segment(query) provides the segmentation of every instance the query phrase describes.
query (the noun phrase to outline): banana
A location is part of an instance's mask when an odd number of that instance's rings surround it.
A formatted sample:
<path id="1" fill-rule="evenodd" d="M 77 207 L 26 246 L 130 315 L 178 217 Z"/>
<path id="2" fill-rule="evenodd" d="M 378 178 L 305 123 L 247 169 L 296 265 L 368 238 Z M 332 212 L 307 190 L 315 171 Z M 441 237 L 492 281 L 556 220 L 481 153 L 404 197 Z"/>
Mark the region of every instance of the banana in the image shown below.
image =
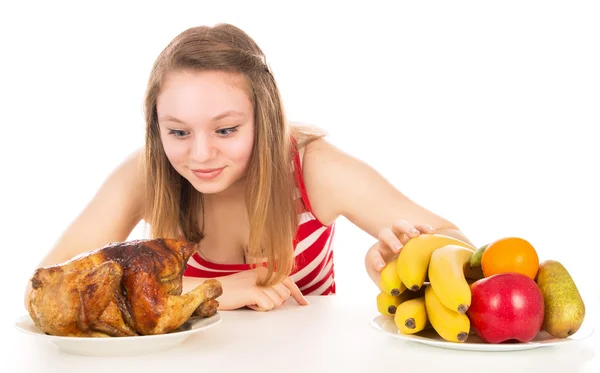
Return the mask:
<path id="1" fill-rule="evenodd" d="M 398 306 L 400 305 L 401 301 L 400 297 L 390 295 L 382 291 L 378 294 L 376 299 L 377 301 L 377 309 L 381 314 L 391 316 L 395 314 Z"/>
<path id="2" fill-rule="evenodd" d="M 398 274 L 397 265 L 398 264 L 397 259 L 395 259 L 387 264 L 384 268 L 381 273 L 380 283 L 380 287 L 381 291 L 393 296 L 398 296 L 406 290 L 406 288 L 402 282 Z"/>
<path id="3" fill-rule="evenodd" d="M 470 249 L 474 252 L 475 248 L 468 244 L 452 237 L 436 234 L 421 234 L 418 236 L 410 239 L 401 250 L 397 260 L 398 262 L 397 267 L 399 276 L 406 288 L 416 292 L 423 284 L 427 273 L 431 255 L 434 250 L 447 245 L 458 245 Z"/>
<path id="4" fill-rule="evenodd" d="M 473 255 L 470 260 L 470 268 L 479 267 L 481 267 L 481 260 L 483 253 L 488 246 L 488 244 L 481 246 Z"/>
<path id="5" fill-rule="evenodd" d="M 398 296 L 394 296 L 382 291 L 378 294 L 377 299 L 377 307 L 379 312 L 384 315 L 394 315 L 397 311 L 397 307 L 405 301 L 424 296 L 424 288 L 416 292 L 408 291 L 404 291 Z"/>
<path id="6" fill-rule="evenodd" d="M 377 297 L 377 307 L 379 312 L 384 315 L 394 315 L 397 311 L 397 307 L 404 302 L 412 299 L 424 296 L 424 291 L 425 287 L 415 292 L 411 291 L 406 291 L 402 292 L 399 296 L 393 296 L 383 291 L 380 292 Z"/>
<path id="7" fill-rule="evenodd" d="M 430 281 L 430 285 L 441 303 L 451 310 L 465 314 L 471 303 L 471 291 L 469 285 L 466 281 L 464 271 L 468 267 L 470 259 L 473 255 L 472 251 L 461 246 L 455 245 L 448 245 L 434 251 L 431 256 L 428 272 Z"/>
<path id="8" fill-rule="evenodd" d="M 421 331 L 426 327 L 428 322 L 424 296 L 404 301 L 397 308 L 394 317 L 394 321 L 398 329 L 404 334 L 413 334 Z"/>
<path id="9" fill-rule="evenodd" d="M 439 335 L 444 339 L 451 342 L 463 342 L 467 340 L 470 330 L 470 321 L 467 315 L 450 310 L 441 303 L 435 294 L 432 286 L 427 286 L 425 289 L 425 303 L 428 320 Z"/>

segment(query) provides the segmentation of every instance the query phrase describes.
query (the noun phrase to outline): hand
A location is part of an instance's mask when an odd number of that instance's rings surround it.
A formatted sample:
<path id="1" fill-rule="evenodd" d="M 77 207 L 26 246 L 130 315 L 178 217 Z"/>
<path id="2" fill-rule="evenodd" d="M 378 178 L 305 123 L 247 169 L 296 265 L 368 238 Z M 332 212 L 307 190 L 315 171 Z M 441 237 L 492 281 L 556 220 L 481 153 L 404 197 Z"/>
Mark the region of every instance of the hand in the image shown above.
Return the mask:
<path id="1" fill-rule="evenodd" d="M 432 227 L 426 224 L 418 225 L 414 226 L 403 220 L 399 220 L 394 223 L 391 228 L 385 228 L 380 231 L 378 237 L 378 242 L 369 249 L 365 257 L 365 264 L 367 272 L 375 284 L 379 286 L 381 271 L 386 265 L 397 257 L 401 249 L 406 243 L 410 239 L 419 235 L 422 233 L 431 234 L 435 231 Z"/>
<path id="2" fill-rule="evenodd" d="M 217 299 L 220 305 L 218 309 L 229 310 L 245 307 L 258 311 L 267 311 L 281 306 L 287 299 L 291 297 L 300 305 L 308 305 L 309 303 L 303 295 L 295 283 L 288 277 L 282 282 L 272 286 L 256 286 L 258 274 L 266 273 L 266 269 L 262 268 L 252 269 L 217 279 L 222 283 L 223 289 L 223 295 Z"/>

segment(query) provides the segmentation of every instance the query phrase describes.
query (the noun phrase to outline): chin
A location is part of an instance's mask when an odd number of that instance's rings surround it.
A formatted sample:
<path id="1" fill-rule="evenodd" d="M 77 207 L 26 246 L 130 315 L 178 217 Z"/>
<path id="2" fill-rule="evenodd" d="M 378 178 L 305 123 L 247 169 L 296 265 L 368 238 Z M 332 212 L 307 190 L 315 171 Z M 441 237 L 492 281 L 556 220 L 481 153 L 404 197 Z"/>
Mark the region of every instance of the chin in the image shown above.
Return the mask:
<path id="1" fill-rule="evenodd" d="M 203 194 L 217 194 L 222 192 L 230 188 L 234 184 L 235 180 L 232 179 L 232 175 L 224 170 L 224 172 L 220 175 L 214 179 L 210 180 L 202 180 L 198 178 L 192 173 L 188 175 L 187 179 L 194 188 L 199 192 Z"/>
<path id="2" fill-rule="evenodd" d="M 195 189 L 199 192 L 203 194 L 216 194 L 221 192 L 225 190 L 230 186 L 229 183 L 224 182 L 220 181 L 206 182 L 195 180 L 192 182 L 190 182 Z"/>

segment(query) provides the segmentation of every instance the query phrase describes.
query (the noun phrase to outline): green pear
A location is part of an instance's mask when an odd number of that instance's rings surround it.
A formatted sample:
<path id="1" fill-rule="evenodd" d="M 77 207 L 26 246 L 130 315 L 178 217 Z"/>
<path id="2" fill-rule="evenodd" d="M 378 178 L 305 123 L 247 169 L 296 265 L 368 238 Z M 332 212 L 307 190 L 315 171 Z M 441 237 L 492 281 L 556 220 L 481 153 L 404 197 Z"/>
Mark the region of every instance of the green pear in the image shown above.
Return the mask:
<path id="1" fill-rule="evenodd" d="M 473 269 L 471 268 L 481 267 L 481 260 L 483 253 L 487 248 L 490 244 L 485 244 L 477 249 L 475 253 L 472 256 L 470 260 L 470 268 Z"/>
<path id="2" fill-rule="evenodd" d="M 536 281 L 543 295 L 545 306 L 545 313 L 542 328 L 551 335 L 557 338 L 565 338 L 577 332 L 583 322 L 585 314 L 585 305 L 575 283 L 566 268 L 560 262 L 553 260 L 546 260 L 540 264 L 536 277 Z"/>

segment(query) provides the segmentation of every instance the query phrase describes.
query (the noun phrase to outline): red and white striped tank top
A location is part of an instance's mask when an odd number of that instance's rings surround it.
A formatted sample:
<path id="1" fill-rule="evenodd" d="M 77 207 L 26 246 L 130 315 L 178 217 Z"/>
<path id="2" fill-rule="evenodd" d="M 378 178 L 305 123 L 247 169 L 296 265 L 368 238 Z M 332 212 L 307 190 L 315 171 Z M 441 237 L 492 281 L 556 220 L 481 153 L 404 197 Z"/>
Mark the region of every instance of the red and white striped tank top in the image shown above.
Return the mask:
<path id="1" fill-rule="evenodd" d="M 295 151 L 294 160 L 294 172 L 296 177 L 297 191 L 297 198 L 301 198 L 304 210 L 299 216 L 299 224 L 294 243 L 295 266 L 290 276 L 304 295 L 326 295 L 335 294 L 336 290 L 334 278 L 334 268 L 332 244 L 335 228 L 335 223 L 328 226 L 324 225 L 313 215 L 303 179 L 299 153 Z M 184 276 L 206 278 L 212 278 L 225 276 L 237 273 L 251 268 L 249 264 L 219 264 L 209 262 L 195 252 L 188 261 Z"/>

